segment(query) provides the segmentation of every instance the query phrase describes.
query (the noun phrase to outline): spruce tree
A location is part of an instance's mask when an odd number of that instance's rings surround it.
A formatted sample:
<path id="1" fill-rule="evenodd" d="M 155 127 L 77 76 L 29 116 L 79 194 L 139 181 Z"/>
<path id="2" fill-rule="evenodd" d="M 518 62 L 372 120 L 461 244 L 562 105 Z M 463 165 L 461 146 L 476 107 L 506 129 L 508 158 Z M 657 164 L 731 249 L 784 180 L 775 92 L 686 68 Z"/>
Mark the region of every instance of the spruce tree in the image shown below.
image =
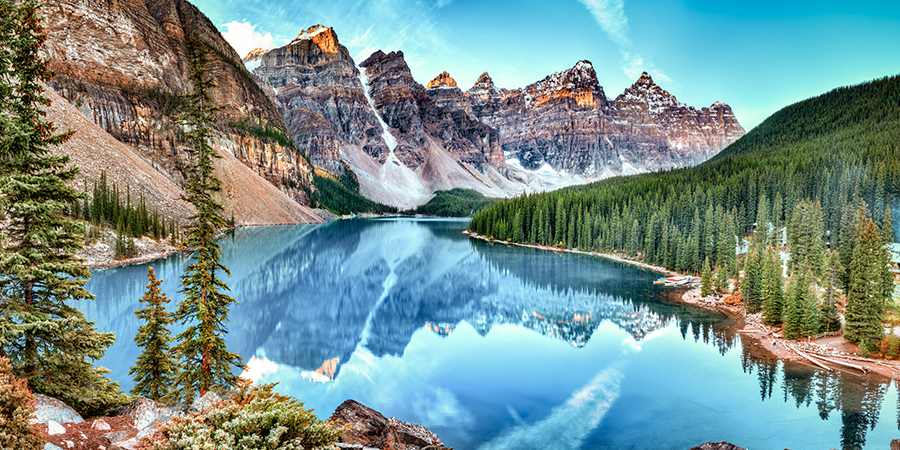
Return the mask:
<path id="1" fill-rule="evenodd" d="M 165 293 L 161 293 L 159 287 L 162 281 L 156 279 L 152 266 L 148 271 L 148 280 L 147 291 L 139 301 L 146 306 L 142 309 L 135 311 L 137 318 L 143 321 L 135 338 L 136 344 L 144 350 L 128 373 L 134 377 L 135 387 L 131 390 L 131 394 L 145 397 L 161 402 L 168 393 L 173 385 L 178 369 L 177 363 L 172 357 L 170 349 L 170 333 L 167 327 L 174 322 L 173 314 L 166 310 L 165 305 L 170 302 Z"/>
<path id="2" fill-rule="evenodd" d="M 750 313 L 754 313 L 760 310 L 762 302 L 762 251 L 757 245 L 753 245 L 744 260 L 744 278 L 742 284 L 742 296 L 745 307 Z"/>
<path id="3" fill-rule="evenodd" d="M 762 300 L 763 320 L 766 325 L 775 325 L 781 323 L 783 319 L 784 299 L 783 287 L 782 266 L 780 260 L 773 249 L 770 247 L 766 250 L 762 288 Z"/>
<path id="4" fill-rule="evenodd" d="M 871 219 L 864 218 L 857 243 L 851 260 L 845 319 L 846 339 L 858 343 L 863 350 L 874 351 L 876 344 L 884 337 L 884 330 L 880 320 L 883 309 L 882 291 L 877 277 L 879 258 L 883 248 L 877 227 Z"/>
<path id="5" fill-rule="evenodd" d="M 805 336 L 812 336 L 817 333 L 819 327 L 817 301 L 815 295 L 811 289 L 811 273 L 805 268 L 799 268 L 790 282 L 788 290 L 788 297 L 786 301 L 783 333 L 785 337 L 793 339 Z"/>
<path id="6" fill-rule="evenodd" d="M 882 220 L 880 239 L 882 246 L 879 256 L 877 272 L 878 281 L 880 286 L 883 305 L 886 305 L 889 300 L 893 297 L 895 286 L 893 273 L 890 271 L 891 267 L 891 254 L 889 246 L 893 243 L 893 227 L 890 207 L 888 206 L 885 210 Z"/>
<path id="7" fill-rule="evenodd" d="M 186 109 L 180 118 L 182 124 L 189 130 L 186 134 L 188 142 L 192 148 L 194 161 L 186 188 L 188 200 L 197 211 L 187 232 L 186 243 L 195 261 L 186 267 L 181 280 L 183 297 L 176 312 L 176 319 L 188 326 L 178 337 L 177 351 L 183 369 L 175 380 L 179 388 L 173 392 L 171 398 L 177 403 L 190 404 L 197 395 L 212 390 L 222 393 L 232 387 L 239 378 L 232 370 L 243 367 L 241 357 L 227 350 L 224 341 L 229 310 L 235 300 L 224 292 L 230 289 L 222 280 L 223 276 L 230 276 L 230 272 L 220 261 L 222 251 L 215 239 L 217 231 L 225 226 L 221 205 L 212 196 L 221 190 L 221 183 L 214 174 L 213 159 L 217 156 L 210 143 L 211 135 L 210 125 L 215 122 L 215 107 L 210 93 L 215 84 L 206 76 L 207 52 L 205 45 L 197 36 L 191 36 L 186 41 L 190 57 L 192 92 L 185 96 Z"/>
<path id="8" fill-rule="evenodd" d="M 701 297 L 707 297 L 713 293 L 714 291 L 712 284 L 712 275 L 709 260 L 707 256 L 703 264 L 701 275 Z"/>
<path id="9" fill-rule="evenodd" d="M 4 86 L 0 106 L 0 194 L 3 211 L 8 219 L 4 246 L 0 255 L 0 353 L 9 356 L 17 377 L 24 378 L 35 392 L 58 398 L 83 414 L 92 415 L 104 413 L 126 400 L 117 383 L 112 383 L 105 375 L 108 369 L 92 366 L 115 340 L 114 333 L 100 333 L 71 302 L 93 299 L 93 295 L 83 288 L 91 273 L 74 255 L 84 244 L 83 226 L 63 214 L 67 205 L 84 196 L 70 186 L 78 173 L 77 167 L 71 167 L 67 156 L 53 156 L 48 148 L 68 140 L 72 132 L 54 134 L 54 124 L 43 119 L 45 113 L 41 108 L 51 103 L 42 94 L 43 86 L 52 76 L 48 59 L 39 55 L 39 48 L 46 40 L 39 12 L 40 1 L 23 0 L 13 5 L 10 0 L 0 0 L 4 33 L 2 47 L 7 53 L 0 59 L 0 86 Z"/>
<path id="10" fill-rule="evenodd" d="M 820 322 L 821 330 L 827 332 L 839 330 L 841 326 L 840 319 L 836 307 L 839 296 L 839 276 L 844 270 L 840 262 L 840 256 L 837 251 L 829 250 L 826 253 L 826 264 L 825 273 L 823 281 L 824 287 L 824 294 L 820 308 Z"/>

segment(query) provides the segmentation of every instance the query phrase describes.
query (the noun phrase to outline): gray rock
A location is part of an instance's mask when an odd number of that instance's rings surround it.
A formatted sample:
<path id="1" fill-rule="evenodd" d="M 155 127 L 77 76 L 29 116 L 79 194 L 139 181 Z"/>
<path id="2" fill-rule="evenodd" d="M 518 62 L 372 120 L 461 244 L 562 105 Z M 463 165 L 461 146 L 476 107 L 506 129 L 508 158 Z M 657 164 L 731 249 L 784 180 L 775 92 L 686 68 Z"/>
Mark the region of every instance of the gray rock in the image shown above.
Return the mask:
<path id="1" fill-rule="evenodd" d="M 329 420 L 339 425 L 346 425 L 349 429 L 340 438 L 342 443 L 378 448 L 384 448 L 400 442 L 405 450 L 445 450 L 446 448 L 438 436 L 423 426 L 400 421 L 395 418 L 386 418 L 379 413 L 353 400 L 345 400 L 336 410 Z"/>
<path id="2" fill-rule="evenodd" d="M 63 450 L 62 448 L 49 442 L 44 444 L 43 450 Z"/>
<path id="3" fill-rule="evenodd" d="M 58 423 L 80 423 L 84 421 L 82 417 L 72 408 L 61 401 L 57 399 L 39 394 L 35 394 L 36 402 L 36 411 L 30 423 L 46 423 L 51 420 Z"/>
<path id="4" fill-rule="evenodd" d="M 48 435 L 54 436 L 52 435 L 65 434 L 67 430 L 60 424 L 50 419 L 47 423 L 48 431 Z"/>
<path id="5" fill-rule="evenodd" d="M 165 405 L 146 398 L 140 398 L 125 406 L 116 411 L 116 416 L 128 416 L 132 418 L 135 427 L 139 432 L 139 437 L 154 432 L 156 428 L 155 424 L 161 425 L 170 421 L 176 414 L 173 410 Z"/>
<path id="6" fill-rule="evenodd" d="M 718 442 L 711 442 L 705 443 L 697 447 L 694 447 L 689 450 L 747 450 L 730 443 L 724 441 Z"/>
<path id="7" fill-rule="evenodd" d="M 211 391 L 209 391 L 201 397 L 195 400 L 189 408 L 188 411 L 190 413 L 199 413 L 207 410 L 222 400 L 217 394 Z"/>
<path id="8" fill-rule="evenodd" d="M 91 428 L 100 431 L 109 431 L 111 428 L 109 424 L 105 421 L 102 419 L 97 419 L 92 423 Z"/>
<path id="9" fill-rule="evenodd" d="M 112 432 L 103 435 L 103 437 L 107 439 L 111 443 L 115 443 L 126 440 L 130 434 L 128 430 L 120 430 L 122 431 Z"/>
<path id="10" fill-rule="evenodd" d="M 136 437 L 124 441 L 116 442 L 110 445 L 109 450 L 134 450 L 140 442 L 140 438 Z"/>

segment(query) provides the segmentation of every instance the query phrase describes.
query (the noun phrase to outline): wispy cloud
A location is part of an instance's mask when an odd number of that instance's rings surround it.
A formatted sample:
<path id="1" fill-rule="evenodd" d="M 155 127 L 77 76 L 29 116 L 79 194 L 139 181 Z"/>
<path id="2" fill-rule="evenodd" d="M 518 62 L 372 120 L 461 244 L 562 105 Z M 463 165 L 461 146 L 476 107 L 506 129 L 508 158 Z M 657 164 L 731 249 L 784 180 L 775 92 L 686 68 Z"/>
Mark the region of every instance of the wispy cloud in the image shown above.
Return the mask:
<path id="1" fill-rule="evenodd" d="M 434 5 L 437 8 L 442 8 L 451 4 L 453 0 L 437 0 Z"/>
<path id="2" fill-rule="evenodd" d="M 629 30 L 628 19 L 624 10 L 624 0 L 577 0 L 586 7 L 611 41 L 617 44 L 622 55 L 622 72 L 631 79 L 636 79 L 645 71 L 649 73 L 656 79 L 668 85 L 675 84 L 673 80 L 666 75 L 651 62 L 647 62 L 639 53 L 632 51 L 633 44 L 628 35 Z"/>
<path id="3" fill-rule="evenodd" d="M 532 448 L 580 449 L 586 438 L 601 422 L 618 397 L 623 376 L 618 364 L 598 374 L 593 380 L 579 390 L 574 392 L 566 402 L 556 407 L 548 417 L 534 424 L 520 424 L 508 430 L 497 438 L 481 446 L 479 450 L 499 450 Z"/>
<path id="4" fill-rule="evenodd" d="M 627 35 L 628 29 L 628 19 L 624 12 L 624 0 L 578 0 L 587 7 L 597 22 L 611 40 L 622 46 L 630 45 L 630 41 Z"/>
<path id="5" fill-rule="evenodd" d="M 245 20 L 240 22 L 236 21 L 229 22 L 222 25 L 224 29 L 222 33 L 223 36 L 241 57 L 245 56 L 251 51 L 257 48 L 270 49 L 276 46 L 276 39 L 268 32 L 264 33 L 256 31 L 256 25 L 250 23 Z"/>

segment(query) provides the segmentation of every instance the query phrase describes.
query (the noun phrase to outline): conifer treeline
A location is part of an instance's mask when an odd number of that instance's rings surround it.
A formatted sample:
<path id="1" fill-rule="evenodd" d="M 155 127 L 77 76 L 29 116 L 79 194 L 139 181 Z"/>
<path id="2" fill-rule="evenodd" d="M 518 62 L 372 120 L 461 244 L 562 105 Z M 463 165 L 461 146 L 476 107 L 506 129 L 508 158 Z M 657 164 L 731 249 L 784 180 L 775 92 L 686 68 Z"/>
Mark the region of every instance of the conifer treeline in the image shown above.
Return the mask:
<path id="1" fill-rule="evenodd" d="M 821 97 L 839 96 L 846 104 L 832 101 L 807 101 L 785 108 L 734 144 L 739 151 L 725 150 L 720 158 L 697 167 L 606 180 L 588 185 L 547 193 L 525 195 L 490 206 L 475 215 L 469 230 L 488 236 L 518 242 L 619 252 L 677 271 L 699 273 L 707 257 L 714 267 L 725 266 L 733 274 L 736 236 L 746 236 L 755 230 L 755 223 L 771 222 L 774 231 L 791 224 L 795 214 L 806 214 L 795 207 L 807 198 L 820 209 L 823 229 L 807 231 L 824 234 L 826 246 L 837 244 L 830 239 L 839 234 L 845 210 L 855 211 L 861 200 L 868 205 L 870 217 L 881 218 L 889 201 L 900 193 L 900 77 L 891 77 L 850 88 L 842 88 Z M 837 121 L 845 123 L 843 129 L 819 125 Z M 747 150 L 744 139 L 754 142 L 755 151 Z M 841 118 L 853 114 L 860 116 L 860 121 Z M 805 117 L 790 126 L 782 121 Z"/>
<path id="2" fill-rule="evenodd" d="M 94 182 L 90 191 L 86 181 L 84 188 L 85 193 L 92 193 L 89 197 L 82 200 L 73 202 L 69 207 L 70 215 L 78 219 L 82 219 L 94 225 L 88 234 L 90 238 L 95 239 L 99 237 L 99 228 L 104 226 L 115 229 L 119 238 L 116 243 L 117 248 L 121 246 L 128 246 L 131 238 L 137 238 L 147 236 L 160 240 L 171 236 L 177 238 L 179 227 L 175 219 L 167 219 L 155 208 L 149 209 L 142 194 L 133 200 L 130 187 L 126 187 L 124 194 L 114 183 L 111 187 L 107 181 L 106 172 L 101 172 L 100 181 Z M 116 256 L 122 256 L 118 250 Z"/>
<path id="3" fill-rule="evenodd" d="M 608 180 L 555 192 L 527 195 L 501 202 L 476 213 L 469 230 L 503 240 L 625 254 L 678 272 L 702 273 L 706 292 L 727 290 L 728 282 L 741 268 L 746 273 L 739 281 L 743 303 L 749 312 L 763 311 L 763 320 L 770 324 L 784 323 L 785 337 L 800 337 L 840 328 L 835 303 L 842 288 L 847 297 L 847 337 L 872 352 L 884 334 L 879 319 L 894 288 L 889 269 L 890 258 L 885 246 L 894 239 L 890 205 L 896 209 L 900 185 L 900 75 L 836 91 L 784 108 L 711 161 L 697 167 Z M 782 269 L 791 275 L 788 285 L 783 287 Z M 791 255 L 785 268 L 780 254 Z"/>

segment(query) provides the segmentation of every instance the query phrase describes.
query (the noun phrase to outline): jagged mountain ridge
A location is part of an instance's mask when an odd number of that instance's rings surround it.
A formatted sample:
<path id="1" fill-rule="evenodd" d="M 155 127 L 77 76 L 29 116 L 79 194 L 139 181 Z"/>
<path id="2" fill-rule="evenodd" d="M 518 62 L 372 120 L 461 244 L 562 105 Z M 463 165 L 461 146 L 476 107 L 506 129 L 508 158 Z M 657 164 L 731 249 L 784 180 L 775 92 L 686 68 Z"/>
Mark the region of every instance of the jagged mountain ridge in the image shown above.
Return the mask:
<path id="1" fill-rule="evenodd" d="M 244 59 L 286 119 L 293 139 L 307 149 L 314 163 L 333 171 L 348 167 L 358 176 L 363 194 L 378 201 L 399 206 L 420 204 L 439 188 L 472 187 L 485 194 L 513 195 L 526 191 L 541 191 L 613 176 L 695 165 L 705 160 L 744 134 L 729 106 L 721 102 L 699 109 L 683 104 L 644 73 L 630 88 L 614 99 L 607 98 L 590 61 L 580 61 L 570 69 L 552 74 L 537 82 L 520 89 L 498 89 L 485 71 L 468 91 L 463 92 L 449 73 L 444 71 L 424 86 L 414 80 L 401 52 L 376 52 L 357 66 L 332 29 L 315 24 L 287 46 L 269 51 L 255 50 Z M 283 56 L 292 52 L 311 55 L 294 62 Z"/>
<path id="2" fill-rule="evenodd" d="M 312 183 L 312 169 L 300 151 L 286 143 L 286 127 L 278 111 L 243 66 L 239 57 L 207 18 L 193 5 L 183 0 L 107 2 L 95 0 L 48 0 L 45 5 L 48 40 L 42 50 L 50 57 L 57 74 L 50 86 L 87 117 L 121 142 L 128 144 L 176 185 L 183 185 L 190 154 L 179 142 L 180 128 L 175 122 L 180 94 L 189 89 L 187 53 L 184 38 L 191 34 L 197 35 L 210 51 L 209 74 L 218 85 L 213 90 L 214 102 L 225 106 L 219 113 L 213 143 L 218 151 L 230 153 L 260 176 L 301 204 L 310 201 L 307 194 Z M 226 186 L 226 189 L 240 189 L 240 186 Z M 285 136 L 281 142 L 275 136 L 280 134 Z"/>
<path id="3" fill-rule="evenodd" d="M 414 207 L 427 201 L 435 190 L 462 187 L 476 189 L 488 196 L 501 196 L 524 189 L 505 179 L 502 153 L 497 132 L 470 117 L 450 112 L 436 105 L 412 76 L 401 52 L 377 52 L 357 66 L 332 29 L 317 25 L 306 30 L 290 44 L 264 53 L 255 51 L 245 60 L 253 69 L 254 76 L 278 108 L 294 141 L 307 151 L 314 164 L 331 171 L 352 170 L 358 180 L 362 194 L 382 203 L 405 208 Z"/>
<path id="4" fill-rule="evenodd" d="M 487 73 L 482 74 L 471 89 L 463 94 L 472 104 L 471 109 L 476 116 L 499 131 L 511 168 L 536 171 L 544 167 L 552 172 L 582 176 L 589 179 L 694 165 L 707 159 L 744 134 L 729 106 L 720 102 L 699 110 L 684 104 L 658 86 L 646 72 L 626 91 L 611 101 L 606 97 L 590 61 L 579 61 L 572 69 L 553 74 L 524 88 L 511 90 L 497 89 Z"/>

